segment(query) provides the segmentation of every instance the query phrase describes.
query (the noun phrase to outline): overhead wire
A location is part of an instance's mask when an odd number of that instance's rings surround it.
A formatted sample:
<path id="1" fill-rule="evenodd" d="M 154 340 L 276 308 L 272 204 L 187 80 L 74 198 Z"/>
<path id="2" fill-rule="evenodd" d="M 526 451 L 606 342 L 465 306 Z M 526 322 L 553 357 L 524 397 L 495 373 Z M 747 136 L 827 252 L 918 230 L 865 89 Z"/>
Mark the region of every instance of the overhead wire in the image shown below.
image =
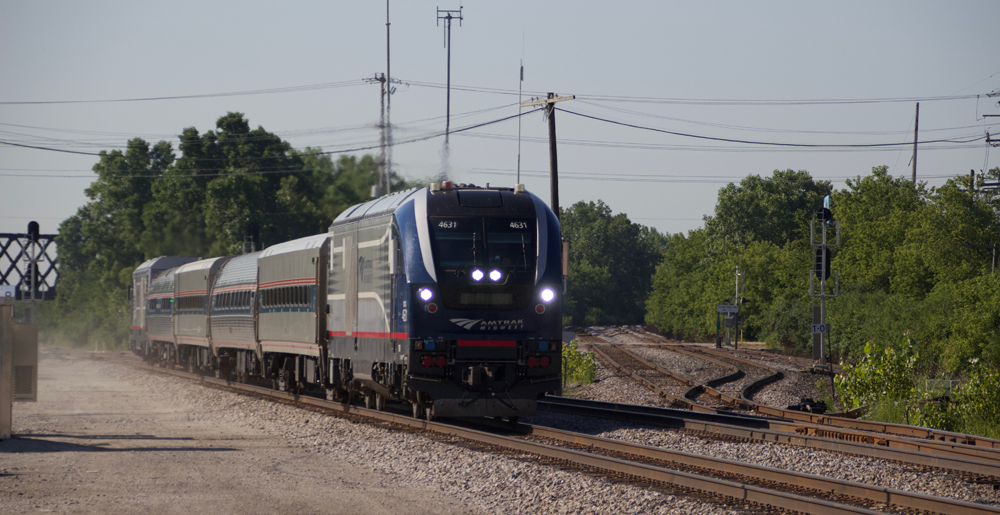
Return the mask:
<path id="1" fill-rule="evenodd" d="M 198 177 L 212 177 L 234 175 L 259 175 L 281 173 L 305 173 L 312 170 L 294 169 L 266 169 L 262 171 L 250 171 L 210 174 L 184 175 L 180 174 L 118 175 L 106 175 L 100 176 L 107 178 L 137 178 Z M 534 113 L 543 108 L 537 108 L 526 112 L 450 130 L 450 134 L 460 133 L 491 125 Z M 365 146 L 327 151 L 318 151 L 310 153 L 314 155 L 329 155 L 370 150 L 380 147 L 379 143 Z M 27 174 L 0 174 L 0 176 L 52 178 L 52 177 L 75 178 L 93 178 L 93 175 L 49 175 Z M 445 136 L 445 132 L 441 131 L 429 135 L 395 142 L 395 145 L 414 143 Z M 26 146 L 0 140 L 0 144 L 54 151 L 98 156 L 98 154 L 57 149 Z M 213 161 L 227 161 L 231 158 L 214 158 L 186 157 L 182 156 L 174 161 L 190 160 L 198 162 Z M 253 158 L 236 158 L 237 161 L 261 161 L 271 159 L 281 159 L 290 157 L 286 155 Z"/>
<path id="2" fill-rule="evenodd" d="M 795 133 L 847 135 L 883 135 L 906 134 L 910 132 L 906 130 L 882 131 L 830 131 L 803 129 L 786 129 L 744 126 L 700 121 L 654 114 L 649 112 L 637 111 L 584 100 L 580 103 L 625 114 L 661 119 L 717 128 L 756 132 Z M 978 128 L 982 125 L 970 125 L 966 126 L 927 129 L 922 132 L 937 132 L 966 129 Z"/>
<path id="3" fill-rule="evenodd" d="M 563 108 L 558 108 L 559 111 L 585 118 L 606 123 L 637 129 L 673 135 L 683 137 L 722 142 L 755 145 L 796 148 L 892 148 L 900 146 L 900 143 L 841 144 L 831 144 L 827 143 L 819 144 L 776 142 L 759 141 L 717 137 L 680 132 L 618 121 L 577 112 Z M 963 140 L 949 139 L 928 140 L 923 144 L 944 143 L 971 143 L 985 139 L 985 135 Z"/>
<path id="4" fill-rule="evenodd" d="M 241 96 L 296 92 L 347 87 L 367 84 L 364 79 L 356 79 L 347 81 L 322 83 L 309 85 L 226 92 L 183 95 L 161 96 L 108 99 L 66 100 L 31 101 L 0 101 L 0 105 L 34 105 L 67 104 L 116 103 L 176 100 L 206 98 Z"/>

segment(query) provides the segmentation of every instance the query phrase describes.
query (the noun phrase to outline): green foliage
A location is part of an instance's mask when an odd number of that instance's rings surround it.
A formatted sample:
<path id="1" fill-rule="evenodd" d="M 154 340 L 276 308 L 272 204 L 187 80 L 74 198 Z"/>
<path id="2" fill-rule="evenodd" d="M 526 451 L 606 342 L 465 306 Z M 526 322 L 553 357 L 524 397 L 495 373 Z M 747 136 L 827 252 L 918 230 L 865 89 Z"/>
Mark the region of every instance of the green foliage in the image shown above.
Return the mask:
<path id="1" fill-rule="evenodd" d="M 564 343 L 562 348 L 563 380 L 564 384 L 571 385 L 584 385 L 592 383 L 596 376 L 596 362 L 592 353 L 588 352 L 582 352 L 578 350 L 577 341 L 574 340 L 568 343 Z"/>
<path id="2" fill-rule="evenodd" d="M 650 288 L 655 265 L 661 258 L 670 238 L 654 230 L 631 222 L 623 212 L 612 216 L 610 207 L 600 202 L 578 202 L 560 214 L 562 238 L 570 244 L 568 292 L 562 311 L 574 325 L 626 324 L 641 323 L 645 312 L 645 304 Z"/>
<path id="3" fill-rule="evenodd" d="M 326 231 L 331 221 L 346 207 L 368 199 L 371 186 L 377 182 L 377 162 L 371 157 L 341 156 L 335 161 L 317 149 L 293 150 L 289 144 L 260 127 L 252 129 L 241 113 L 228 113 L 217 120 L 215 129 L 201 135 L 193 126 L 183 130 L 180 139 L 181 158 L 177 158 L 169 142 L 152 145 L 138 138 L 129 141 L 125 151 L 100 152 L 100 160 L 93 168 L 97 179 L 86 191 L 90 201 L 61 224 L 57 242 L 59 247 L 60 279 L 58 300 L 40 312 L 49 339 L 82 344 L 124 345 L 129 333 L 128 289 L 133 269 L 145 260 L 162 255 L 213 256 L 239 253 L 248 222 L 260 224 L 262 244 L 270 245 Z M 393 176 L 394 192 L 411 185 Z"/>
<path id="4" fill-rule="evenodd" d="M 983 428 L 990 428 L 992 434 L 1000 433 L 1000 371 L 996 368 L 984 364 L 978 360 L 973 359 L 971 363 L 968 380 L 960 385 L 953 393 L 954 403 L 954 409 L 967 426 L 973 426 Z"/>
<path id="5" fill-rule="evenodd" d="M 835 386 L 842 402 L 849 408 L 906 400 L 912 397 L 914 392 L 914 369 L 918 356 L 913 347 L 912 341 L 907 334 L 895 345 L 882 347 L 872 342 L 866 343 L 860 361 L 853 365 L 841 363 L 844 373 L 835 377 Z"/>
<path id="6" fill-rule="evenodd" d="M 802 228 L 822 204 L 823 197 L 831 193 L 833 187 L 829 181 L 814 181 L 807 171 L 789 171 L 775 170 L 769 178 L 751 175 L 742 180 L 739 185 L 729 184 L 720 190 L 714 216 L 707 218 L 705 226 L 710 246 L 713 251 L 723 251 L 731 247 L 742 248 L 753 242 L 768 242 L 780 247 L 802 236 Z"/>

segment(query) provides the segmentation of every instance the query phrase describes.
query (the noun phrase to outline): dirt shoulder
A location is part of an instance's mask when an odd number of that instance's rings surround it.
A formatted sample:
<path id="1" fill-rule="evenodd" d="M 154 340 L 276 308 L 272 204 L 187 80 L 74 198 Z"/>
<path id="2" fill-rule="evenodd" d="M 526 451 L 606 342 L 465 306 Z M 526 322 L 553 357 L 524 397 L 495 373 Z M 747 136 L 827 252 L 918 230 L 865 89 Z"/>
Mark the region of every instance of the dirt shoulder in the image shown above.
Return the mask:
<path id="1" fill-rule="evenodd" d="M 202 513 L 364 513 L 368 514 L 423 513 L 467 513 L 475 511 L 460 500 L 432 488 L 397 484 L 393 478 L 300 446 L 281 433 L 212 417 L 191 416 L 191 406 L 182 400 L 164 401 L 163 394 L 108 373 L 109 366 L 86 360 L 63 348 L 42 348 L 39 372 L 39 402 L 13 405 L 13 438 L 0 443 L 0 512 L 6 514 L 43 512 L 120 514 L 143 513 L 197 514 Z"/>

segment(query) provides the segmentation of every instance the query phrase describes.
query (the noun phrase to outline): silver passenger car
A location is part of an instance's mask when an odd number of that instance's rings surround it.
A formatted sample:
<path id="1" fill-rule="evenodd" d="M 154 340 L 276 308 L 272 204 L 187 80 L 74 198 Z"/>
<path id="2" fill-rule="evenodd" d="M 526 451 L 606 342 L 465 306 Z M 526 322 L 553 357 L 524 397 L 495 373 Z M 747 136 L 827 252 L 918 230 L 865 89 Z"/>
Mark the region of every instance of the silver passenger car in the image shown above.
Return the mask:
<path id="1" fill-rule="evenodd" d="M 203 367 L 208 368 L 211 364 L 211 335 L 209 321 L 210 310 L 209 299 L 209 290 L 220 267 L 228 261 L 229 257 L 207 259 L 183 265 L 176 269 L 175 276 L 174 330 L 178 347 L 179 362 L 187 365 L 192 370 Z"/>
<path id="2" fill-rule="evenodd" d="M 258 337 L 262 352 L 306 356 L 314 359 L 320 356 L 321 346 L 326 340 L 325 307 L 326 264 L 329 238 L 327 233 L 299 239 L 273 246 L 261 252 L 258 261 Z"/>
<path id="3" fill-rule="evenodd" d="M 131 310 L 130 331 L 130 347 L 136 352 L 144 356 L 150 354 L 151 350 L 147 327 L 147 314 L 151 312 L 152 304 L 150 298 L 153 280 L 160 276 L 163 272 L 181 265 L 199 259 L 190 257 L 162 256 L 148 260 L 135 269 L 133 273 L 133 285 L 130 291 Z"/>

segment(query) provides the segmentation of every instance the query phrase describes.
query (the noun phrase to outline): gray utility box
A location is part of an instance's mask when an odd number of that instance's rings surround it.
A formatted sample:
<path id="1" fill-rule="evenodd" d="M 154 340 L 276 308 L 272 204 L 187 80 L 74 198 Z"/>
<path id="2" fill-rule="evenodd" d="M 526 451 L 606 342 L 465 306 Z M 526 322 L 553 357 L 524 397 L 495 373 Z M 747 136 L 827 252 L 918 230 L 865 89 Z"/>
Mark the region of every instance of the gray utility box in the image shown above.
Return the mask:
<path id="1" fill-rule="evenodd" d="M 0 297 L 0 440 L 10 439 L 11 435 L 12 402 L 37 402 L 37 378 L 38 352 L 37 325 L 13 324 L 14 299 L 9 297 Z"/>
<path id="2" fill-rule="evenodd" d="M 12 402 L 37 402 L 38 392 L 37 386 L 39 353 L 38 348 L 38 330 L 36 324 L 14 324 L 14 337 L 12 353 L 13 377 Z"/>

